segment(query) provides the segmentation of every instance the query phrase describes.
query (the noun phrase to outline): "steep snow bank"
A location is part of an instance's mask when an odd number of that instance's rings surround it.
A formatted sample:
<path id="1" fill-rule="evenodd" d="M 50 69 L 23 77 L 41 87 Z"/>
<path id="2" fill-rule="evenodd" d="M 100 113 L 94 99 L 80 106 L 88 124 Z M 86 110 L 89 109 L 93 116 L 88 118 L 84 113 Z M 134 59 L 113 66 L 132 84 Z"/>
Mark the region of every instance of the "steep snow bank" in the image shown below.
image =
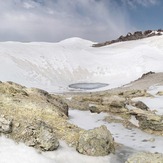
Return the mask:
<path id="1" fill-rule="evenodd" d="M 119 43 L 114 44 L 109 46 L 99 48 L 95 48 L 91 47 L 93 42 L 85 40 L 78 38 L 73 38 L 62 41 L 58 43 L 30 43 L 8 42 L 0 42 L 0 80 L 4 81 L 9 80 L 28 86 L 33 87 L 37 87 L 51 91 L 62 91 L 66 90 L 69 84 L 77 83 L 82 82 L 100 82 L 105 83 L 110 85 L 106 88 L 110 88 L 120 86 L 133 80 L 139 77 L 144 73 L 150 71 L 160 72 L 163 71 L 163 46 L 162 48 L 163 40 L 163 36 L 155 37 L 134 41 Z"/>

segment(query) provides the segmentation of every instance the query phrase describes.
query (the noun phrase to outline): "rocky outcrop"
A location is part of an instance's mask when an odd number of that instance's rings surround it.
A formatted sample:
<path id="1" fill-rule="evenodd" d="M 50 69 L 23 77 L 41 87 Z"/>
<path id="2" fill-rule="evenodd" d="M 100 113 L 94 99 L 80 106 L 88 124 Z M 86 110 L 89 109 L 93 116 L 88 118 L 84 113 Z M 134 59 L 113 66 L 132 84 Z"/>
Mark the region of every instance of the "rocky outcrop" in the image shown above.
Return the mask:
<path id="1" fill-rule="evenodd" d="M 125 113 L 129 110 L 128 109 L 125 105 L 129 104 L 131 98 L 137 97 L 141 97 L 148 96 L 148 92 L 147 94 L 146 90 L 129 90 L 127 91 L 113 93 L 109 93 L 105 92 L 100 93 L 82 94 L 78 94 L 72 97 L 71 100 L 66 100 L 66 101 L 69 106 L 69 107 L 81 110 L 89 110 L 92 112 L 100 113 L 101 112 L 118 113 Z"/>
<path id="2" fill-rule="evenodd" d="M 103 92 L 84 94 L 76 94 L 70 99 L 72 100 L 67 101 L 69 106 L 72 108 L 83 110 L 89 110 L 93 113 L 107 112 L 110 116 L 109 118 L 105 119 L 107 122 L 112 122 L 121 123 L 127 128 L 131 128 L 135 127 L 152 134 L 163 135 L 163 116 L 159 115 L 158 115 L 153 111 L 151 111 L 149 107 L 141 101 L 133 101 L 132 99 L 136 97 L 150 97 L 151 95 L 145 90 L 129 90 L 125 91 L 121 91 L 112 93 L 113 92 L 106 92 L 108 91 Z M 132 123 L 132 118 L 136 119 L 136 124 Z M 149 75 L 145 75 L 143 76 L 147 76 Z"/>
<path id="3" fill-rule="evenodd" d="M 146 73 L 145 73 L 138 79 L 137 80 L 143 79 L 152 74 L 155 74 L 155 72 L 150 71 Z"/>
<path id="4" fill-rule="evenodd" d="M 148 111 L 140 109 L 136 108 L 138 109 L 134 109 L 130 111 L 130 114 L 135 115 L 136 118 L 139 122 L 139 127 L 143 130 L 151 133 L 155 133 L 161 135 L 163 135 L 163 116 L 157 115 L 153 112 L 152 111 Z"/>
<path id="5" fill-rule="evenodd" d="M 122 108 L 125 107 L 125 103 L 126 99 L 123 97 L 121 97 L 117 95 L 112 95 L 114 96 L 107 97 L 107 96 L 102 98 L 102 103 L 101 101 L 102 105 L 108 105 L 112 107 Z"/>
<path id="6" fill-rule="evenodd" d="M 114 43 L 128 41 L 141 39 L 150 37 L 155 36 L 159 36 L 163 34 L 163 30 L 159 29 L 157 31 L 147 30 L 143 32 L 141 31 L 137 31 L 132 34 L 133 33 L 129 33 L 125 36 L 120 36 L 118 39 L 104 42 L 102 43 L 93 44 L 92 46 L 95 47 L 99 47 L 109 45 Z"/>
<path id="7" fill-rule="evenodd" d="M 131 99 L 131 98 L 138 97 L 146 97 L 150 96 L 147 92 L 146 90 L 128 90 L 126 91 L 121 91 L 117 94 L 120 96 L 124 96 L 123 97 Z"/>
<path id="8" fill-rule="evenodd" d="M 160 91 L 156 93 L 158 94 L 156 95 L 163 96 L 163 91 Z"/>
<path id="9" fill-rule="evenodd" d="M 145 111 L 149 110 L 149 107 L 141 101 L 135 101 L 137 102 L 133 103 L 134 106 L 143 110 L 147 110 Z"/>
<path id="10" fill-rule="evenodd" d="M 106 155 L 114 151 L 114 142 L 110 132 L 109 132 L 105 126 L 92 130 L 86 131 L 68 122 L 68 106 L 62 99 L 59 95 L 53 95 L 43 90 L 38 89 L 34 88 L 27 88 L 18 84 L 11 82 L 0 82 L 0 115 L 4 115 L 0 117 L 0 133 L 6 134 L 10 138 L 18 142 L 22 142 L 29 146 L 34 147 L 39 150 L 44 151 L 51 151 L 57 149 L 59 146 L 59 140 L 63 140 L 67 142 L 71 146 L 75 147 L 79 152 L 88 155 L 97 156 L 101 156 Z"/>
<path id="11" fill-rule="evenodd" d="M 139 153 L 138 153 L 130 157 L 125 163 L 162 163 L 163 161 L 163 154 L 157 153 L 142 152 L 141 152 Z"/>
<path id="12" fill-rule="evenodd" d="M 114 147 L 114 140 L 110 132 L 109 131 L 105 126 L 101 126 L 101 127 L 86 131 L 82 132 L 80 135 L 78 144 L 76 149 L 79 153 L 88 155 L 93 156 L 104 156 L 109 154 L 110 153 L 114 152 L 115 148 Z"/>
<path id="13" fill-rule="evenodd" d="M 58 143 L 58 139 L 65 140 L 68 144 L 72 146 L 76 146 L 79 136 L 79 132 L 83 130 L 74 125 L 67 122 L 68 116 L 68 106 L 60 97 L 56 95 L 52 95 L 47 92 L 46 91 L 34 88 L 27 88 L 18 84 L 11 82 L 0 82 L 0 115 L 4 115 L 0 117 L 0 132 L 6 134 L 10 138 L 11 138 L 17 142 L 23 142 L 40 150 L 46 151 L 49 150 L 53 150 L 57 148 L 59 144 Z"/>

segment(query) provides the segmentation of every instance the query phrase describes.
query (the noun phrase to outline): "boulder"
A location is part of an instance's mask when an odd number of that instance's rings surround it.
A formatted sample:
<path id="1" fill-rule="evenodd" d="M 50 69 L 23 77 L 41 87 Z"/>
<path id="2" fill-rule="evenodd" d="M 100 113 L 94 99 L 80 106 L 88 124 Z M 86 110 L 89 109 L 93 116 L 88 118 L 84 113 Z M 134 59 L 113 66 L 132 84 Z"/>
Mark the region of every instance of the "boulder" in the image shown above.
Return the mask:
<path id="1" fill-rule="evenodd" d="M 59 142 L 54 131 L 44 122 L 37 122 L 35 123 L 30 125 L 26 127 L 26 129 L 21 137 L 22 137 L 24 141 L 28 146 L 32 146 L 38 148 L 36 149 L 41 149 L 43 151 L 52 151 L 58 148 L 59 146 Z"/>
<path id="2" fill-rule="evenodd" d="M 5 117 L 1 116 L 0 117 L 0 133 L 8 133 L 12 132 L 12 120 L 6 119 Z"/>
<path id="3" fill-rule="evenodd" d="M 161 134 L 163 133 L 163 116 L 158 115 L 157 116 L 154 112 L 142 110 L 143 109 L 134 109 L 130 111 L 130 114 L 135 115 L 136 119 L 139 121 L 139 125 L 142 130 L 150 130 L 155 131 L 159 132 L 157 133 L 158 135 L 160 131 L 160 135 Z"/>
<path id="4" fill-rule="evenodd" d="M 78 143 L 76 149 L 79 153 L 92 156 L 104 156 L 109 154 L 110 153 L 114 152 L 115 148 L 114 147 L 114 140 L 110 132 L 106 127 L 107 126 L 102 126 L 91 130 L 85 131 L 80 134 Z"/>
<path id="5" fill-rule="evenodd" d="M 125 163 L 163 163 L 163 154 L 157 153 L 142 152 L 138 153 L 130 157 Z"/>
<path id="6" fill-rule="evenodd" d="M 145 111 L 149 110 L 149 107 L 141 101 L 137 101 L 136 103 L 135 101 L 135 107 L 139 108 L 143 110 L 147 110 Z"/>
<path id="7" fill-rule="evenodd" d="M 163 91 L 160 91 L 156 93 L 158 94 L 156 95 L 163 96 Z"/>
<path id="8" fill-rule="evenodd" d="M 59 146 L 59 142 L 55 134 L 52 129 L 48 127 L 44 122 L 40 127 L 37 135 L 37 141 L 39 145 L 40 148 L 46 151 L 51 151 L 57 149 Z"/>

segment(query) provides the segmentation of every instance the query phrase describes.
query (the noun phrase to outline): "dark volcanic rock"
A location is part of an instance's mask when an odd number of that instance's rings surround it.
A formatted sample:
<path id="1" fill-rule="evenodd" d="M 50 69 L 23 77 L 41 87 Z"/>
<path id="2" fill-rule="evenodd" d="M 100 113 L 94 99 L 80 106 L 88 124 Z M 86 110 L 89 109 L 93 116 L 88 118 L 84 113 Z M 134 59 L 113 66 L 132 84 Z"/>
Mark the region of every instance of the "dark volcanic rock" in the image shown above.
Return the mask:
<path id="1" fill-rule="evenodd" d="M 95 47 L 99 47 L 109 45 L 114 43 L 126 41 L 135 40 L 141 39 L 149 37 L 162 35 L 163 30 L 159 29 L 157 31 L 147 30 L 143 32 L 141 31 L 137 31 L 132 34 L 133 33 L 129 33 L 125 36 L 120 36 L 118 39 L 104 42 L 102 43 L 93 44 L 92 46 Z"/>
<path id="2" fill-rule="evenodd" d="M 135 104 L 136 107 L 141 109 L 144 110 L 148 110 L 150 108 L 148 106 L 141 101 L 137 101 Z"/>

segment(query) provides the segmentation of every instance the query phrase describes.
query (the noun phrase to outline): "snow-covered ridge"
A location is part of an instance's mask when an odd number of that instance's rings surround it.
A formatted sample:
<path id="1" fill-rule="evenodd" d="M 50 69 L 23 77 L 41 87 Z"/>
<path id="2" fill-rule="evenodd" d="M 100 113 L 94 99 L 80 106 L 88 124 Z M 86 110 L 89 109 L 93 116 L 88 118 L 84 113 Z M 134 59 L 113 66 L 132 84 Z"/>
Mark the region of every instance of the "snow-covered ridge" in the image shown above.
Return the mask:
<path id="1" fill-rule="evenodd" d="M 163 30 L 161 29 L 157 29 L 159 30 L 147 30 L 143 32 L 141 31 L 137 31 L 133 33 L 133 34 L 129 32 L 126 36 L 121 35 L 120 37 L 114 40 L 104 42 L 100 43 L 97 43 L 93 44 L 93 47 L 99 47 L 108 45 L 119 42 L 129 41 L 142 39 L 150 37 L 163 35 Z"/>
<path id="2" fill-rule="evenodd" d="M 134 41 L 117 43 L 109 46 L 98 48 L 93 48 L 92 46 L 93 42 L 77 38 L 72 38 L 56 43 L 38 43 L 2 42 L 0 44 L 0 80 L 5 81 L 13 81 L 29 87 L 37 87 L 51 91 L 66 91 L 69 84 L 83 82 L 100 82 L 109 84 L 109 88 L 120 86 L 138 78 L 144 73 L 150 71 L 159 72 L 163 72 L 163 35 L 158 37 L 152 37 Z"/>

